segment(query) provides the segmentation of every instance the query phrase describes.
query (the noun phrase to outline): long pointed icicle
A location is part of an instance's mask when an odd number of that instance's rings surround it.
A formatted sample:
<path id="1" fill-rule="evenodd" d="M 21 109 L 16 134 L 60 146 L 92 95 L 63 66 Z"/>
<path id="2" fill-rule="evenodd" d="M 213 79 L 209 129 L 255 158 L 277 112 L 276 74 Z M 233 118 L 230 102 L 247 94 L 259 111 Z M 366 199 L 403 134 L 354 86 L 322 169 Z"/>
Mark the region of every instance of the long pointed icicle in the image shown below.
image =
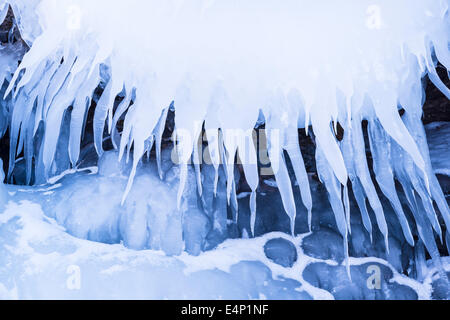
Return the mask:
<path id="1" fill-rule="evenodd" d="M 355 169 L 364 190 L 368 198 L 370 204 L 375 214 L 378 226 L 385 239 L 386 251 L 389 252 L 388 237 L 388 229 L 384 215 L 383 208 L 371 179 L 368 167 L 364 139 L 361 122 L 359 119 L 352 119 L 352 126 L 353 130 L 352 139 L 352 143 L 354 150 L 354 159 Z"/>
<path id="2" fill-rule="evenodd" d="M 316 153 L 316 161 L 317 171 L 320 179 L 325 186 L 328 192 L 329 198 L 330 203 L 334 214 L 336 223 L 339 231 L 343 237 L 344 251 L 347 270 L 349 278 L 351 278 L 350 271 L 349 259 L 348 244 L 348 233 L 347 222 L 343 205 L 341 197 L 341 186 L 338 180 L 327 163 L 327 160 L 324 155 L 321 146 L 317 144 Z"/>
<path id="3" fill-rule="evenodd" d="M 190 138 L 187 133 L 182 134 L 181 132 L 177 132 L 177 137 L 178 141 L 177 148 L 178 157 L 180 164 L 180 183 L 177 195 L 177 205 L 178 209 L 181 209 L 182 199 L 186 184 L 187 180 L 188 170 L 188 163 L 191 157 L 192 153 L 193 144 Z"/>
<path id="4" fill-rule="evenodd" d="M 200 197 L 202 196 L 203 191 L 201 173 L 201 159 L 200 159 L 203 152 L 203 148 L 202 141 L 199 142 L 199 138 L 201 137 L 201 132 L 199 132 L 197 136 L 194 137 L 193 155 L 192 156 L 193 159 L 196 178 L 197 186 L 197 191 Z"/>
<path id="5" fill-rule="evenodd" d="M 98 102 L 95 110 L 94 119 L 94 145 L 99 156 L 103 155 L 103 138 L 105 123 L 107 116 L 108 112 L 108 108 L 112 108 L 117 94 L 119 93 L 121 85 L 120 82 L 115 80 L 112 76 L 105 88 L 103 93 Z"/>
<path id="6" fill-rule="evenodd" d="M 354 151 L 352 145 L 352 130 L 351 126 L 346 126 L 344 135 L 340 145 L 342 152 L 349 176 L 350 181 L 352 188 L 353 193 L 357 202 L 361 215 L 362 220 L 365 228 L 368 232 L 372 242 L 372 224 L 367 210 L 366 201 L 366 197 L 363 190 L 360 182 L 355 170 L 354 157 Z M 343 190 L 347 194 L 346 197 L 348 199 L 348 190 Z M 348 208 L 349 206 L 348 202 L 346 205 Z M 346 214 L 349 216 L 349 213 Z M 348 201 L 346 198 L 346 202 Z"/>
<path id="7" fill-rule="evenodd" d="M 228 162 L 229 160 L 225 145 L 223 134 L 223 131 L 220 131 L 219 136 L 219 143 L 220 157 L 222 161 L 225 175 L 227 183 L 227 187 L 226 191 L 227 195 L 227 201 L 228 205 L 232 204 L 231 205 L 234 210 L 234 222 L 237 223 L 239 216 L 239 211 L 237 199 L 234 172 L 234 165 L 229 165 Z"/>
<path id="8" fill-rule="evenodd" d="M 33 143 L 34 141 L 34 137 L 33 132 L 34 124 L 32 121 L 28 121 L 27 127 L 25 129 L 25 134 L 24 155 L 26 163 L 26 183 L 28 186 L 31 182 L 32 174 L 33 156 L 34 152 L 34 147 Z M 31 114 L 32 119 L 35 115 L 35 109 Z"/>
<path id="9" fill-rule="evenodd" d="M 217 129 L 211 128 L 206 130 L 206 135 L 208 142 L 208 148 L 209 154 L 211 161 L 211 163 L 214 167 L 214 172 L 215 176 L 214 180 L 213 191 L 214 196 L 217 196 L 217 191 L 219 175 L 219 166 L 221 162 L 220 154 L 219 141 L 219 130 Z M 208 122 L 205 123 L 205 129 L 208 125 Z"/>
<path id="10" fill-rule="evenodd" d="M 294 172 L 300 191 L 302 201 L 308 212 L 308 227 L 311 232 L 312 228 L 312 199 L 309 181 L 301 151 L 298 138 L 298 131 L 290 129 L 286 134 L 285 138 L 286 140 L 284 148 L 288 155 L 292 165 Z"/>
<path id="11" fill-rule="evenodd" d="M 66 77 L 62 87 L 53 99 L 47 115 L 46 114 L 45 129 L 45 133 L 43 149 L 44 149 L 43 156 L 44 167 L 48 173 L 49 171 L 54 159 L 57 144 L 62 120 L 64 113 L 71 104 L 72 104 L 73 100 L 71 96 L 67 94 L 68 78 Z M 83 74 L 78 74 L 75 79 L 73 85 L 76 89 L 81 86 L 83 79 Z M 59 126 L 52 126 L 53 122 L 59 124 Z"/>
<path id="12" fill-rule="evenodd" d="M 351 234 L 351 212 L 349 196 L 348 191 L 348 185 L 344 185 L 343 188 L 342 193 L 343 191 L 343 199 L 344 207 L 346 218 L 348 230 L 349 234 Z"/>
<path id="13" fill-rule="evenodd" d="M 156 156 L 157 166 L 160 179 L 163 179 L 163 174 L 161 164 L 161 151 L 162 139 L 167 119 L 169 108 L 165 108 L 162 113 L 161 117 L 155 129 L 155 138 Z"/>
<path id="14" fill-rule="evenodd" d="M 413 191 L 417 192 L 420 198 L 423 205 L 424 210 L 428 218 L 434 229 L 442 240 L 442 231 L 439 224 L 436 214 L 426 189 L 425 185 L 421 182 L 420 178 L 417 174 L 413 161 L 409 155 L 404 152 L 400 146 L 394 142 L 392 145 L 393 152 L 398 158 L 393 160 L 401 163 L 403 168 L 402 169 L 411 185 Z"/>
<path id="15" fill-rule="evenodd" d="M 130 105 L 131 99 L 132 101 L 132 96 L 131 91 L 126 89 L 125 87 L 125 92 L 123 100 L 120 102 L 114 114 L 112 124 L 112 134 L 114 135 L 117 128 L 117 124 L 120 118 L 124 113 Z M 116 149 L 118 148 L 116 140 L 113 135 L 112 139 L 112 143 L 114 148 Z"/>
<path id="16" fill-rule="evenodd" d="M 230 203 L 231 195 L 234 183 L 234 168 L 235 158 L 237 150 L 237 145 L 235 140 L 231 133 L 225 132 L 223 137 L 224 149 L 223 155 L 224 153 L 224 158 L 225 162 L 224 162 L 227 174 L 227 197 L 228 203 Z"/>
<path id="17" fill-rule="evenodd" d="M 396 142 L 410 155 L 419 169 L 424 172 L 425 170 L 425 162 L 417 146 L 400 117 L 399 112 L 392 106 L 397 106 L 397 100 L 392 92 L 386 90 L 382 92 L 377 93 L 377 97 L 373 98 L 374 107 L 377 116 L 384 129 L 390 136 Z"/>
<path id="18" fill-rule="evenodd" d="M 341 153 L 337 144 L 336 139 L 332 133 L 329 120 L 325 119 L 320 113 L 320 108 L 316 106 L 312 109 L 315 110 L 312 114 L 312 123 L 317 141 L 317 143 L 321 145 L 323 149 L 323 152 L 329 164 L 333 169 L 337 178 L 343 184 L 347 184 L 348 176 L 342 154 Z"/>
<path id="19" fill-rule="evenodd" d="M 71 115 L 70 127 L 69 146 L 69 157 L 72 164 L 74 167 L 76 165 L 79 159 L 80 151 L 80 146 L 82 137 L 83 127 L 85 119 L 89 106 L 90 97 L 91 97 L 100 80 L 98 74 L 99 73 L 93 73 L 91 77 L 80 87 L 78 96 L 76 98 L 73 104 L 73 109 Z"/>
<path id="20" fill-rule="evenodd" d="M 431 195 L 433 199 L 434 199 L 448 229 L 450 228 L 450 212 L 449 207 L 435 174 L 434 174 L 430 159 L 428 146 L 425 131 L 421 119 L 421 113 L 417 115 L 406 112 L 404 116 L 404 120 L 411 134 L 413 134 L 415 140 L 420 149 L 424 154 L 424 159 L 426 159 L 426 170 L 429 182 L 430 182 Z"/>
<path id="21" fill-rule="evenodd" d="M 434 229 L 442 241 L 442 231 L 428 191 L 429 190 L 428 185 L 429 179 L 427 173 L 429 171 L 429 165 L 425 162 L 425 170 L 417 169 L 414 161 L 408 153 L 395 142 L 393 140 L 392 145 L 393 152 L 396 156 L 395 161 L 402 163 L 402 170 L 407 176 L 413 188 L 418 194 L 422 201 L 422 203 L 428 218 Z M 416 138 L 416 140 L 420 140 L 420 128 L 417 127 L 410 131 L 417 131 L 412 133 Z M 411 126 L 410 120 L 411 118 L 409 112 L 405 112 L 404 118 L 407 126 Z M 426 154 L 424 158 L 428 158 L 428 154 Z"/>
<path id="22" fill-rule="evenodd" d="M 45 122 L 49 109 L 52 105 L 54 100 L 61 90 L 65 90 L 66 94 L 69 95 L 68 84 L 69 75 L 72 68 L 76 60 L 76 56 L 72 52 L 69 56 L 65 56 L 64 60 L 55 73 L 52 77 L 48 87 L 46 89 L 43 102 L 42 116 Z M 73 100 L 73 96 L 71 96 L 69 100 Z"/>
<path id="23" fill-rule="evenodd" d="M 386 135 L 380 124 L 375 121 L 371 121 L 368 128 L 369 132 L 369 138 L 373 160 L 373 165 L 376 179 L 383 193 L 389 200 L 400 222 L 405 238 L 411 246 L 414 246 L 414 240 L 406 217 L 397 194 L 395 186 L 393 171 L 390 165 L 391 160 L 390 151 L 390 138 L 386 136 Z"/>
<path id="24" fill-rule="evenodd" d="M 55 74 L 59 67 L 59 62 L 52 62 L 47 70 L 43 76 L 40 80 L 38 86 L 37 103 L 36 112 L 36 116 L 34 122 L 34 135 L 38 131 L 39 124 L 43 118 L 44 99 L 46 91 Z"/>
<path id="25" fill-rule="evenodd" d="M 360 210 L 363 223 L 363 224 L 365 228 L 368 232 L 370 237 L 371 242 L 373 241 L 373 237 L 372 224 L 369 214 L 367 210 L 366 199 L 364 192 L 360 183 L 359 179 L 355 178 L 357 179 L 352 180 L 352 187 L 353 193 L 357 202 L 357 204 Z"/>
<path id="26" fill-rule="evenodd" d="M 258 187 L 259 183 L 259 178 L 256 152 L 252 137 L 253 132 L 252 131 L 242 136 L 238 141 L 238 155 L 242 162 L 242 165 L 246 180 L 252 191 L 250 198 L 250 207 L 251 219 L 250 224 L 252 235 L 255 236 L 256 210 L 256 191 Z"/>
<path id="27" fill-rule="evenodd" d="M 413 215 L 416 222 L 418 234 L 419 237 L 424 244 L 431 256 L 435 265 L 439 272 L 440 276 L 448 287 L 448 281 L 446 273 L 443 269 L 437 246 L 434 237 L 432 228 L 423 216 L 418 203 L 415 198 L 413 186 L 401 162 L 394 158 L 393 162 L 393 166 L 396 176 L 402 187 L 403 191 L 407 198 L 407 203 Z"/>
<path id="28" fill-rule="evenodd" d="M 269 131 L 267 135 L 268 139 L 268 149 L 269 157 L 274 173 L 278 188 L 280 193 L 284 208 L 290 220 L 291 230 L 291 234 L 294 235 L 295 227 L 296 210 L 292 187 L 291 182 L 285 161 L 284 152 L 281 148 L 280 143 L 274 141 L 274 133 L 273 135 Z"/>

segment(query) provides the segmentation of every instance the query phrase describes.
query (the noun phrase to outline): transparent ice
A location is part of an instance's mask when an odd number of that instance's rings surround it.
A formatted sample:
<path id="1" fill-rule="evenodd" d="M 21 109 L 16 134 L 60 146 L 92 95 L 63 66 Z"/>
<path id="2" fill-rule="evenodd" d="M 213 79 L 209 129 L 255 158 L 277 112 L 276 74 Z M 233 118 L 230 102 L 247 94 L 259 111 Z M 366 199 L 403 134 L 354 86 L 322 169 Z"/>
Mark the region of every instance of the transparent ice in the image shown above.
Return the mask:
<path id="1" fill-rule="evenodd" d="M 0 134 L 9 133 L 9 158 L 0 203 L 5 209 L 0 216 L 1 256 L 6 269 L 0 270 L 0 297 L 97 297 L 108 292 L 109 296 L 179 298 L 189 289 L 194 297 L 297 298 L 331 298 L 334 287 L 350 288 L 335 294 L 334 298 L 415 298 L 448 297 L 448 261 L 439 251 L 449 238 L 450 210 L 435 173 L 448 174 L 448 161 L 431 157 L 421 118 L 425 98 L 422 79 L 426 77 L 449 99 L 450 91 L 435 72 L 438 62 L 449 71 L 449 1 L 365 0 L 343 2 L 294 0 L 233 1 L 127 0 L 1 0 L 0 17 L 4 19 L 10 5 L 23 41 L 0 46 L 1 93 Z M 276 196 L 262 192 L 257 151 L 252 141 L 255 125 L 264 125 L 274 181 L 266 184 Z M 290 240 L 297 250 L 297 261 L 290 269 L 278 265 L 264 255 L 264 243 L 277 236 Z M 321 185 L 308 174 L 298 138 L 299 128 L 314 141 L 316 168 Z M 66 291 L 57 284 L 71 264 L 87 271 L 86 283 L 79 292 Z M 366 270 L 372 263 L 385 270 L 382 297 L 366 288 Z M 175 111 L 173 148 L 163 147 L 162 141 L 169 111 Z M 303 241 L 317 233 L 313 226 L 330 227 L 332 232 L 312 241 L 312 253 L 306 254 Z M 197 143 L 205 133 L 211 164 L 200 163 L 205 146 Z M 81 144 L 92 125 L 93 142 L 89 156 Z M 224 285 L 203 291 L 212 278 Z M 118 281 L 128 287 L 122 293 L 112 287 Z M 405 264 L 413 266 L 408 275 L 400 274 Z M 242 181 L 246 182 L 247 192 L 237 194 Z M 110 140 L 114 150 L 104 150 L 105 139 Z M 325 254 L 336 245 L 341 253 Z M 344 130 L 343 139 L 337 139 L 338 127 Z M 315 277 L 328 274 L 327 284 Z M 88 166 L 83 162 L 90 156 L 96 159 Z M 140 278 L 153 288 L 146 292 Z M 92 105 L 95 110 L 90 123 L 88 117 Z M 170 281 L 178 284 L 158 290 Z M 406 260 L 405 246 L 412 252 Z M 426 261 L 425 249 L 433 262 Z M 13 186 L 19 181 L 28 186 Z"/>

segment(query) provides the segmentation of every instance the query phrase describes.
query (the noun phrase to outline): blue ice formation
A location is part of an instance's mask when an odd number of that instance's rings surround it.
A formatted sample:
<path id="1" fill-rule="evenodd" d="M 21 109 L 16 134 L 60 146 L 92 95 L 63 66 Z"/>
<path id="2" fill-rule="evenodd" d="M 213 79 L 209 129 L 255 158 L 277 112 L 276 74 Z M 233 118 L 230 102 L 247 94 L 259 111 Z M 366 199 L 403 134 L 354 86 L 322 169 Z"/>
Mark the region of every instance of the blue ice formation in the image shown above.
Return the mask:
<path id="1" fill-rule="evenodd" d="M 429 254 L 440 277 L 435 292 L 448 296 L 447 266 L 441 257 L 450 224 L 449 206 L 436 177 L 421 117 L 425 96 L 422 80 L 427 77 L 449 99 L 450 92 L 436 72 L 438 62 L 449 71 L 449 0 L 395 1 L 382 0 L 337 2 L 332 0 L 248 1 L 165 1 L 117 0 L 1 0 L 0 9 L 2 21 L 11 8 L 22 41 L 12 41 L 0 46 L 1 87 L 0 134 L 9 136 L 9 156 L 5 180 L 10 183 L 20 181 L 34 187 L 2 193 L 1 204 L 23 200 L 39 203 L 46 216 L 77 238 L 139 249 L 161 251 L 170 256 L 198 256 L 231 238 L 263 236 L 276 230 L 295 236 L 312 232 L 304 241 L 302 250 L 315 259 L 331 260 L 343 265 L 348 281 L 361 278 L 363 263 L 351 259 L 373 256 L 382 257 L 389 267 L 424 281 L 429 275 L 425 250 Z M 315 143 L 314 156 L 319 184 L 308 171 L 299 142 L 299 130 Z M 430 290 L 412 292 L 389 287 L 393 297 L 431 297 Z M 163 143 L 169 113 L 175 112 L 172 149 Z M 269 157 L 271 169 L 270 179 L 262 175 L 258 162 L 262 150 Z M 342 271 L 317 262 L 313 269 L 331 275 Z M 301 258 L 282 260 L 275 252 L 267 255 L 286 266 L 300 262 Z M 256 150 L 252 136 L 257 125 L 264 128 Z M 366 291 L 351 294 L 355 298 L 373 298 Z M 6 229 L 14 223 L 5 215 L 2 220 Z M 309 286 L 315 281 L 309 270 Z M 333 291 L 334 282 L 323 290 Z M 104 150 L 107 141 L 114 150 Z M 239 192 L 243 183 L 247 192 Z M 210 162 L 203 163 L 205 153 Z"/>

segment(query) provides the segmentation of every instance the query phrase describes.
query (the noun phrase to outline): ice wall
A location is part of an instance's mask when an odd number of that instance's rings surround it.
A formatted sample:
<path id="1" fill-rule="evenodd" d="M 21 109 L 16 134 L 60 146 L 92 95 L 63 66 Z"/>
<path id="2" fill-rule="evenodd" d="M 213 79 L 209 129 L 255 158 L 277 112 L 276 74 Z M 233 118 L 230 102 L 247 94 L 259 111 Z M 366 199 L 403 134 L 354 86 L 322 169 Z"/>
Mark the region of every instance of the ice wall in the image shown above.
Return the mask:
<path id="1" fill-rule="evenodd" d="M 436 270 L 425 265 L 425 279 L 422 283 L 397 272 L 395 268 L 385 260 L 371 257 L 350 259 L 353 283 L 346 276 L 346 271 L 333 256 L 324 254 L 322 247 L 324 241 L 333 241 L 333 237 L 321 235 L 317 237 L 303 235 L 294 238 L 283 233 L 270 233 L 255 239 L 228 240 L 213 251 L 207 252 L 198 257 L 186 254 L 174 257 L 165 255 L 156 250 L 134 251 L 119 245 L 108 245 L 91 242 L 70 236 L 54 220 L 47 217 L 38 204 L 28 201 L 14 202 L 20 198 L 21 191 L 17 191 L 16 196 L 0 217 L 0 235 L 6 235 L 0 243 L 0 299 L 283 299 L 393 299 L 429 299 L 435 296 Z M 374 269 L 379 271 L 380 279 L 379 283 L 369 281 Z M 289 261 L 290 265 L 282 265 L 279 259 L 288 257 L 294 253 L 296 258 Z M 329 253 L 343 256 L 340 250 L 336 251 L 332 248 Z M 450 272 L 450 261 L 446 258 L 446 270 Z"/>
<path id="2" fill-rule="evenodd" d="M 267 0 L 261 1 L 126 1 L 51 0 L 31 1 L 1 1 L 0 8 L 10 3 L 17 17 L 23 37 L 31 45 L 9 83 L 4 96 L 10 107 L 4 117 L 11 133 L 9 175 L 13 172 L 17 155 L 24 151 L 29 181 L 34 166 L 37 182 L 45 182 L 63 167 L 76 166 L 79 160 L 81 139 L 89 106 L 94 100 L 95 114 L 93 122 L 95 149 L 102 156 L 105 131 L 117 138 L 119 120 L 124 119 L 120 140 L 112 138 L 120 157 L 131 152 L 133 164 L 121 203 L 125 203 L 142 156 L 155 144 L 159 164 L 162 132 L 170 103 L 175 100 L 177 150 L 180 163 L 177 207 L 190 204 L 183 196 L 189 174 L 188 162 L 199 158 L 197 139 L 205 128 L 216 177 L 220 163 L 225 167 L 228 203 L 235 203 L 234 161 L 237 154 L 243 162 L 243 172 L 250 189 L 251 232 L 256 220 L 256 191 L 259 182 L 256 151 L 251 142 L 251 132 L 258 120 L 264 122 L 268 139 L 268 152 L 285 210 L 291 220 L 292 233 L 297 211 L 286 163 L 286 156 L 292 162 L 304 205 L 311 216 L 312 203 L 308 180 L 298 142 L 298 128 L 304 128 L 313 135 L 317 148 L 316 155 L 317 171 L 327 190 L 338 228 L 345 242 L 351 232 L 348 192 L 352 190 L 359 205 L 365 228 L 371 234 L 374 227 L 367 217 L 368 204 L 376 216 L 376 226 L 382 233 L 388 249 L 389 232 L 380 199 L 370 174 L 361 122 L 367 120 L 376 182 L 395 210 L 404 235 L 410 244 L 414 244 L 412 232 L 397 194 L 395 180 L 403 187 L 421 239 L 432 256 L 439 260 L 434 236 L 443 237 L 435 202 L 446 226 L 450 226 L 449 208 L 431 168 L 421 117 L 424 96 L 421 79 L 426 75 L 449 98 L 450 93 L 435 72 L 437 62 L 450 68 L 448 0 L 400 1 L 284 1 Z M 199 194 L 204 192 L 200 172 L 202 168 L 198 163 L 195 167 Z M 339 124 L 345 131 L 341 142 L 335 135 Z M 103 89 L 98 100 L 93 91 Z M 403 108 L 405 112 L 401 118 L 398 109 Z"/>

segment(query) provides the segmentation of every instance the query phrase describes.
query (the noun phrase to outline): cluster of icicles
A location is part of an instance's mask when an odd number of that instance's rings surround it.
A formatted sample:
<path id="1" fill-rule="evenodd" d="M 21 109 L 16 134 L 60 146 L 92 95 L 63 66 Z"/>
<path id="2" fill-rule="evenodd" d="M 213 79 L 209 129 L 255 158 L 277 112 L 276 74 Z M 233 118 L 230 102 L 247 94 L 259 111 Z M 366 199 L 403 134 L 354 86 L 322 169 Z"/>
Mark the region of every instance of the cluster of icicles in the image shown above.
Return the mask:
<path id="1" fill-rule="evenodd" d="M 431 167 L 426 139 L 421 119 L 424 96 L 421 79 L 426 75 L 450 99 L 450 93 L 436 73 L 437 61 L 450 68 L 448 0 L 395 1 L 381 0 L 336 1 L 214 0 L 177 1 L 107 0 L 9 0 L 0 2 L 1 17 L 11 4 L 22 36 L 31 46 L 12 77 L 4 73 L 9 85 L 4 95 L 11 108 L 4 117 L 8 117 L 11 150 L 9 173 L 13 172 L 16 156 L 24 151 L 29 183 L 34 159 L 37 174 L 47 179 L 51 173 L 63 117 L 70 111 L 70 135 L 67 148 L 71 165 L 75 167 L 79 161 L 81 137 L 94 90 L 101 84 L 104 91 L 95 106 L 94 136 L 97 153 L 101 156 L 105 125 L 112 137 L 119 137 L 117 122 L 124 117 L 124 126 L 119 139 L 111 139 L 121 155 L 133 153 L 133 168 L 124 199 L 131 186 L 139 161 L 155 144 L 158 164 L 160 160 L 161 141 L 169 105 L 175 100 L 177 147 L 181 168 L 179 199 L 183 193 L 189 159 L 198 157 L 197 142 L 202 130 L 206 130 L 212 160 L 216 171 L 223 165 L 228 179 L 228 199 L 235 199 L 234 171 L 236 155 L 251 160 L 257 157 L 255 147 L 244 143 L 247 139 L 233 139 L 228 132 L 239 130 L 248 139 L 257 121 L 263 119 L 268 136 L 268 151 L 285 210 L 294 224 L 296 212 L 292 187 L 285 161 L 286 154 L 293 165 L 303 201 L 311 217 L 312 203 L 308 179 L 298 141 L 298 128 L 312 128 L 315 135 L 317 171 L 328 192 L 339 230 L 347 243 L 350 227 L 349 186 L 357 200 L 365 227 L 371 235 L 373 228 L 368 213 L 367 200 L 375 214 L 378 227 L 385 238 L 387 250 L 388 230 L 381 203 L 369 171 L 361 121 L 367 120 L 376 182 L 395 210 L 407 241 L 414 246 L 414 238 L 397 194 L 395 180 L 401 184 L 416 222 L 418 234 L 433 257 L 439 257 L 433 231 L 442 239 L 443 235 L 434 206 L 435 201 L 448 229 L 450 225 L 449 208 Z M 259 179 L 256 161 L 243 163 L 245 178 L 253 192 L 250 198 L 253 224 L 256 212 L 256 191 Z M 338 141 L 334 133 L 338 122 L 345 131 L 343 141 Z M 202 193 L 200 174 L 201 165 L 196 164 L 199 189 Z M 39 126 L 44 128 L 39 143 L 35 143 Z M 121 103 L 114 108 L 116 97 L 121 97 Z M 406 111 L 400 118 L 399 107 Z M 277 130 L 279 136 L 269 134 Z"/>

